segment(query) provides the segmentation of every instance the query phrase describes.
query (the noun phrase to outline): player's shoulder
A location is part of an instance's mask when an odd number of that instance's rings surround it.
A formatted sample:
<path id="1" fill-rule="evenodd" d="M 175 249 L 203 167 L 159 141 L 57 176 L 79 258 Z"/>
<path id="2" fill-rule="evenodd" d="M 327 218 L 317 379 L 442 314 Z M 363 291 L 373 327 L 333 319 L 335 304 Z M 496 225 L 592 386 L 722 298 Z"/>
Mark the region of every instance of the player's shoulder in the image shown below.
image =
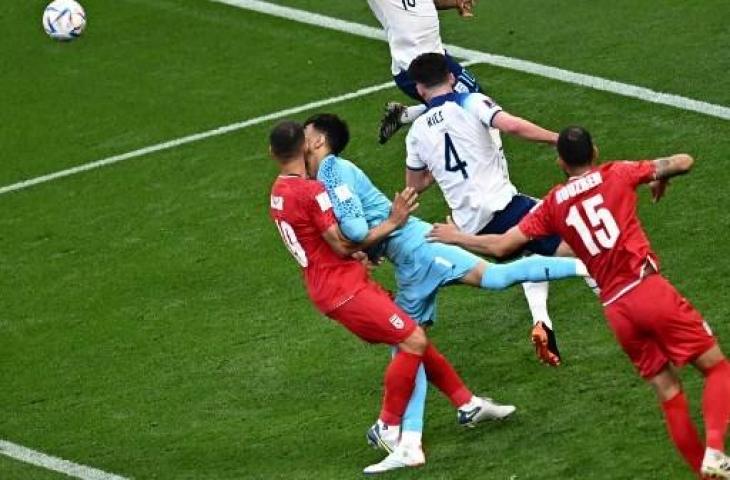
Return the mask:
<path id="1" fill-rule="evenodd" d="M 352 162 L 344 158 L 334 155 L 329 155 L 322 163 L 317 177 L 325 183 L 335 180 L 340 182 L 343 177 L 346 177 L 354 173 L 359 173 L 362 171 Z"/>
<path id="2" fill-rule="evenodd" d="M 472 109 L 477 105 L 484 105 L 490 109 L 499 108 L 499 106 L 496 101 L 486 94 L 479 92 L 466 92 L 462 93 L 456 93 L 454 100 L 460 107 L 467 109 Z"/>
<path id="3" fill-rule="evenodd" d="M 561 183 L 555 185 L 547 192 L 543 198 L 538 200 L 538 206 L 543 204 L 547 204 L 549 206 L 554 204 L 559 194 L 559 192 L 565 188 L 567 184 L 567 182 Z"/>
<path id="4" fill-rule="evenodd" d="M 277 178 L 272 186 L 270 198 L 270 206 L 272 214 L 283 214 L 284 211 L 289 211 L 296 209 L 302 198 L 309 197 L 311 187 L 307 180 L 296 177 L 280 177 Z"/>
<path id="5" fill-rule="evenodd" d="M 601 173 L 604 181 L 613 178 L 620 178 L 628 176 L 637 168 L 640 166 L 640 162 L 623 160 L 617 160 L 604 163 L 599 166 L 597 170 Z"/>

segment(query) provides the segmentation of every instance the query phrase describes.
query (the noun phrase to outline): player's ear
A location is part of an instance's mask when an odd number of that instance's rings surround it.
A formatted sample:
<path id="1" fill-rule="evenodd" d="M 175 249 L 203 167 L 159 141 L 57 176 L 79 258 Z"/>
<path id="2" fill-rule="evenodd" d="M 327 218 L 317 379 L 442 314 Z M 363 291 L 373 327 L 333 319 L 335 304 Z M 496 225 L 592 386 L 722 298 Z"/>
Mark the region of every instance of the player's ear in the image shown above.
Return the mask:
<path id="1" fill-rule="evenodd" d="M 456 85 L 457 82 L 456 78 L 453 73 L 450 72 L 448 76 L 449 83 L 452 87 Z"/>
<path id="2" fill-rule="evenodd" d="M 565 163 L 562 158 L 558 155 L 556 159 L 556 163 L 557 165 L 561 170 L 562 171 L 567 172 L 567 167 Z"/>
<path id="3" fill-rule="evenodd" d="M 595 145 L 593 147 L 593 153 L 592 162 L 595 163 L 598 161 L 600 154 L 599 148 Z"/>
<path id="4" fill-rule="evenodd" d="M 427 89 L 420 84 L 418 82 L 416 85 L 417 92 L 421 98 L 425 99 L 427 98 L 426 93 L 427 93 Z"/>

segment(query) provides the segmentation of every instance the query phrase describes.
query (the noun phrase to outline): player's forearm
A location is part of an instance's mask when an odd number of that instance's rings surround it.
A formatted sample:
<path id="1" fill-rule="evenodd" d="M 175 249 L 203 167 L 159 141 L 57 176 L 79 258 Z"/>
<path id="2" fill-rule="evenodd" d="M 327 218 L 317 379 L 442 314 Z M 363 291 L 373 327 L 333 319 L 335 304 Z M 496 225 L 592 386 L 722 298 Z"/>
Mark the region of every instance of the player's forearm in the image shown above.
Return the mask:
<path id="1" fill-rule="evenodd" d="M 459 8 L 460 4 L 458 0 L 434 0 L 435 7 L 439 10 L 446 10 Z"/>
<path id="2" fill-rule="evenodd" d="M 551 145 L 557 145 L 558 133 L 545 129 L 529 121 L 521 119 L 521 121 L 517 123 L 517 128 L 511 134 L 526 140 L 539 143 L 545 143 Z"/>
<path id="3" fill-rule="evenodd" d="M 694 158 L 687 154 L 677 154 L 672 156 L 654 160 L 654 164 L 656 168 L 655 176 L 655 180 L 667 180 L 673 177 L 686 174 L 691 170 L 694 164 Z"/>
<path id="4" fill-rule="evenodd" d="M 406 186 L 415 189 L 416 192 L 420 194 L 427 189 L 434 183 L 434 179 L 430 172 L 425 170 L 421 171 L 422 170 L 415 171 L 410 169 L 406 169 Z"/>
<path id="5" fill-rule="evenodd" d="M 493 120 L 493 125 L 501 131 L 510 135 L 516 136 L 525 140 L 553 145 L 557 144 L 558 137 L 558 133 L 543 128 L 525 119 L 508 114 L 504 112 L 500 112 Z"/>
<path id="6" fill-rule="evenodd" d="M 375 245 L 376 245 L 384 240 L 392 233 L 399 228 L 399 225 L 388 218 L 377 226 L 369 230 L 368 234 L 362 242 L 358 244 L 358 250 L 363 250 Z"/>
<path id="7" fill-rule="evenodd" d="M 494 235 L 473 235 L 460 232 L 454 238 L 455 244 L 473 252 L 488 256 L 499 258 L 507 255 L 512 252 L 507 250 L 506 246 L 500 240 L 500 236 Z"/>

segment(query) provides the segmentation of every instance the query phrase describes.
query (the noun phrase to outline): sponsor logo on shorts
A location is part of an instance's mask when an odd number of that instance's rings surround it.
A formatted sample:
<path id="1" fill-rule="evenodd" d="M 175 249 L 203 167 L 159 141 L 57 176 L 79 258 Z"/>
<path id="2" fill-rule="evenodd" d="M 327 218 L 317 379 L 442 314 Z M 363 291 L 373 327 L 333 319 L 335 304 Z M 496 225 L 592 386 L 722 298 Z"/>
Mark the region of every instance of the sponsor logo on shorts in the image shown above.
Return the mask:
<path id="1" fill-rule="evenodd" d="M 401 330 L 403 329 L 405 324 L 403 320 L 396 314 L 395 314 L 391 316 L 389 320 L 390 322 L 396 329 Z"/>

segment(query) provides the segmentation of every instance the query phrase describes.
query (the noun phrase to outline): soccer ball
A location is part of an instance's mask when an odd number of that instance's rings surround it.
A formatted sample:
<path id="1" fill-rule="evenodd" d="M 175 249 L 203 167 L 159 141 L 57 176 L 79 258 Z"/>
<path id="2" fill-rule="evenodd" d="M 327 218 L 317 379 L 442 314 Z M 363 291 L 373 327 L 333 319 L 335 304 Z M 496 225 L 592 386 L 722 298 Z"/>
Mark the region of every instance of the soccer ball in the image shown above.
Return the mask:
<path id="1" fill-rule="evenodd" d="M 80 36 L 84 30 L 86 25 L 86 15 L 82 6 L 74 0 L 53 0 L 46 8 L 43 15 L 43 26 L 46 32 L 51 38 L 64 41 L 72 40 Z"/>

